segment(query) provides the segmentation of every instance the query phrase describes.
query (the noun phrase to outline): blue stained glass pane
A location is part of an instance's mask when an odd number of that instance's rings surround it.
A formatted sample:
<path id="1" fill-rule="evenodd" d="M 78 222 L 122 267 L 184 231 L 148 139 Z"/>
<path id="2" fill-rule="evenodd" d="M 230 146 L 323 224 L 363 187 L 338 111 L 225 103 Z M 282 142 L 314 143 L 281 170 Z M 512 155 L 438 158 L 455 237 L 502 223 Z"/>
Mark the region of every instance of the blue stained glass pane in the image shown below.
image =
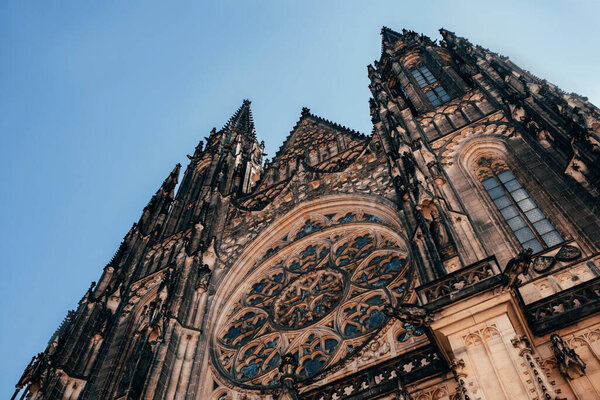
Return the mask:
<path id="1" fill-rule="evenodd" d="M 561 236 L 556 231 L 552 231 L 543 235 L 542 236 L 542 237 L 547 246 L 551 247 L 559 244 L 563 242 L 563 240 Z"/>
<path id="2" fill-rule="evenodd" d="M 304 363 L 304 367 L 309 375 L 311 375 L 315 373 L 324 365 L 324 360 L 323 362 L 320 358 L 318 359 L 312 360 L 308 360 Z"/>
<path id="3" fill-rule="evenodd" d="M 504 190 L 500 187 L 496 187 L 489 190 L 488 189 L 488 193 L 492 199 L 495 199 L 503 195 L 504 194 Z"/>
<path id="4" fill-rule="evenodd" d="M 514 179 L 507 182 L 504 182 L 504 185 L 509 192 L 512 192 L 516 190 L 521 188 L 521 186 L 517 180 L 515 179 Z"/>
<path id="5" fill-rule="evenodd" d="M 438 86 L 433 90 L 435 90 L 437 94 L 444 102 L 449 100 L 450 99 L 447 93 L 443 87 L 439 86 Z"/>
<path id="6" fill-rule="evenodd" d="M 541 220 L 545 218 L 544 214 L 537 208 L 535 208 L 525 213 L 530 222 L 534 223 L 535 222 Z"/>
<path id="7" fill-rule="evenodd" d="M 488 178 L 481 182 L 486 190 L 489 190 L 500 185 L 498 183 L 495 178 Z"/>
<path id="8" fill-rule="evenodd" d="M 411 72 L 413 76 L 417 81 L 417 82 L 421 88 L 427 86 L 425 79 L 419 70 L 415 69 L 411 71 Z"/>
<path id="9" fill-rule="evenodd" d="M 269 362 L 269 367 L 273 367 L 279 365 L 280 361 L 280 356 L 279 354 L 275 354 L 271 360 Z"/>
<path id="10" fill-rule="evenodd" d="M 526 212 L 533 209 L 537 207 L 535 203 L 529 198 L 523 200 L 518 202 L 518 204 L 522 211 Z"/>
<path id="11" fill-rule="evenodd" d="M 518 215 L 518 212 L 515 207 L 511 205 L 511 206 L 505 208 L 501 210 L 500 211 L 504 218 L 507 220 L 514 217 Z"/>
<path id="12" fill-rule="evenodd" d="M 511 205 L 511 203 L 509 199 L 504 195 L 494 200 L 494 202 L 499 209 L 502 209 Z"/>
<path id="13" fill-rule="evenodd" d="M 436 82 L 436 79 L 426 66 L 423 66 L 419 68 L 420 71 L 424 76 L 429 84 Z"/>
<path id="14" fill-rule="evenodd" d="M 410 336 L 410 333 L 407 331 L 398 336 L 397 340 L 401 342 L 405 342 Z"/>
<path id="15" fill-rule="evenodd" d="M 376 310 L 372 312 L 371 313 L 371 314 L 367 320 L 370 329 L 374 327 L 378 326 L 385 322 L 385 315 L 380 311 Z"/>
<path id="16" fill-rule="evenodd" d="M 521 188 L 514 191 L 511 194 L 515 201 L 518 202 L 529 197 L 527 193 L 524 189 Z"/>
<path id="17" fill-rule="evenodd" d="M 331 353 L 334 350 L 338 343 L 338 341 L 333 339 L 326 339 L 325 342 L 325 346 L 326 350 Z"/>
<path id="18" fill-rule="evenodd" d="M 507 220 L 507 222 L 512 230 L 516 231 L 526 226 L 526 225 L 525 221 L 519 216 L 514 217 L 514 218 Z"/>
<path id="19" fill-rule="evenodd" d="M 529 227 L 524 227 L 514 232 L 518 239 L 520 243 L 524 243 L 530 240 L 535 238 L 534 234 L 533 233 L 530 229 Z"/>
<path id="20" fill-rule="evenodd" d="M 547 219 L 543 219 L 533 224 L 537 232 L 541 235 L 542 235 L 551 231 L 555 229 L 553 227 L 551 224 Z"/>
<path id="21" fill-rule="evenodd" d="M 250 378 L 256 375 L 259 367 L 256 361 L 252 361 L 249 365 L 242 368 L 241 368 L 240 372 L 242 373 L 244 378 Z"/>
<path id="22" fill-rule="evenodd" d="M 543 249 L 541 245 L 536 238 L 526 242 L 522 244 L 522 245 L 524 249 L 531 248 L 534 254 L 535 253 L 542 251 Z"/>
<path id="23" fill-rule="evenodd" d="M 511 172 L 509 171 L 505 171 L 498 174 L 498 177 L 503 183 L 515 179 L 515 178 Z"/>
<path id="24" fill-rule="evenodd" d="M 347 324 L 344 330 L 344 335 L 348 336 L 352 336 L 357 334 L 358 332 L 357 327 L 351 324 Z"/>

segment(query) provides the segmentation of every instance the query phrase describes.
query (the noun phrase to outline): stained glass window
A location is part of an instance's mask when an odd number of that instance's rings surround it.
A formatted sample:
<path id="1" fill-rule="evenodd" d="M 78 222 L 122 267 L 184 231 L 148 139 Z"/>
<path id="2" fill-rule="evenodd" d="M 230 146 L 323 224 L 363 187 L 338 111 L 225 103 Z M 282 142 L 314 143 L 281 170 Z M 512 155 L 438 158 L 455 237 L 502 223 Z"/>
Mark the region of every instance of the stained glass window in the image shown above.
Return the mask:
<path id="1" fill-rule="evenodd" d="M 436 82 L 437 80 L 425 65 L 410 71 L 413 76 L 417 81 L 421 88 L 423 88 L 430 84 Z"/>
<path id="2" fill-rule="evenodd" d="M 561 243 L 563 239 L 512 173 L 502 161 L 482 158 L 479 162 L 479 176 L 483 186 L 503 217 L 507 224 L 523 247 L 532 249 L 534 253 Z"/>
<path id="3" fill-rule="evenodd" d="M 228 304 L 216 329 L 212 348 L 215 364 L 224 376 L 235 382 L 256 387 L 272 387 L 278 385 L 278 368 L 282 354 L 291 354 L 299 362 L 295 372 L 299 379 L 308 378 L 350 357 L 382 327 L 388 319 L 383 310 L 406 300 L 411 278 L 408 246 L 400 236 L 382 223 L 377 216 L 344 211 L 329 219 L 327 223 L 309 219 L 285 235 L 289 243 L 260 261 L 253 271 L 228 298 Z M 265 252 L 274 245 L 270 244 Z"/>
<path id="4" fill-rule="evenodd" d="M 421 88 L 425 88 L 438 81 L 435 77 L 426 66 L 421 66 L 410 71 L 412 75 L 415 79 Z M 450 100 L 450 97 L 442 86 L 438 84 L 437 86 L 429 88 L 425 92 L 425 94 L 433 106 L 437 106 Z"/>

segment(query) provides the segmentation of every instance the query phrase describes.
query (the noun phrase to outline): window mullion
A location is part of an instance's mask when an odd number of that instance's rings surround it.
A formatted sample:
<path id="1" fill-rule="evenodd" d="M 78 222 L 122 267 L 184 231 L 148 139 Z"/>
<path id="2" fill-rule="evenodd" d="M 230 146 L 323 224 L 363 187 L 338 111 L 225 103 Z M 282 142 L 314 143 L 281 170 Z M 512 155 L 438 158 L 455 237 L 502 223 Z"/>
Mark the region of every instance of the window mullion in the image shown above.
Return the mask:
<path id="1" fill-rule="evenodd" d="M 519 214 L 525 223 L 529 228 L 532 232 L 535 237 L 543 248 L 548 248 L 544 240 L 539 234 L 536 229 L 522 210 L 504 184 L 498 177 L 494 171 L 490 168 L 493 177 L 499 185 L 499 187 L 503 190 L 504 194 L 508 199 Z"/>

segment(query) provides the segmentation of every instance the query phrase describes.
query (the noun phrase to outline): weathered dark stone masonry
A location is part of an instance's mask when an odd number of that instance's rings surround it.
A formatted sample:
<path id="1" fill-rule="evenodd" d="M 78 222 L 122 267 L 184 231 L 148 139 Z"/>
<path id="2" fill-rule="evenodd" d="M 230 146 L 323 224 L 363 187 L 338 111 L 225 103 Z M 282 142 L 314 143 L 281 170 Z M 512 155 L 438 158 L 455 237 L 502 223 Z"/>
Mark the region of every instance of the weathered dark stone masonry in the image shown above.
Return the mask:
<path id="1" fill-rule="evenodd" d="M 600 111 L 583 97 L 567 93 L 513 64 L 510 60 L 442 29 L 440 42 L 411 31 L 383 28 L 381 59 L 368 67 L 373 132 L 367 136 L 315 115 L 306 109 L 273 159 L 263 162 L 263 145 L 256 137 L 249 101 L 245 101 L 221 130 L 214 129 L 196 148 L 176 190 L 181 165 L 175 167 L 143 211 L 102 273 L 49 341 L 47 348 L 32 359 L 19 381 L 13 399 L 419 399 L 600 399 L 600 165 Z"/>

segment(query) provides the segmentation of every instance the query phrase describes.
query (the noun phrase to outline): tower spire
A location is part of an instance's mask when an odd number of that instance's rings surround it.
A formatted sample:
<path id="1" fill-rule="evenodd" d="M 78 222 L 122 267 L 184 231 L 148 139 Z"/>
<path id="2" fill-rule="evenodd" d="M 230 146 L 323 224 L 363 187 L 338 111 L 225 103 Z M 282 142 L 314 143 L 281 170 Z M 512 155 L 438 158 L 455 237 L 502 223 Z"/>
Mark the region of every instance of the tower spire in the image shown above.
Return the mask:
<path id="1" fill-rule="evenodd" d="M 251 100 L 245 99 L 240 107 L 228 121 L 224 128 L 229 129 L 241 134 L 245 134 L 252 138 L 256 138 L 256 135 L 253 118 L 250 106 Z"/>

